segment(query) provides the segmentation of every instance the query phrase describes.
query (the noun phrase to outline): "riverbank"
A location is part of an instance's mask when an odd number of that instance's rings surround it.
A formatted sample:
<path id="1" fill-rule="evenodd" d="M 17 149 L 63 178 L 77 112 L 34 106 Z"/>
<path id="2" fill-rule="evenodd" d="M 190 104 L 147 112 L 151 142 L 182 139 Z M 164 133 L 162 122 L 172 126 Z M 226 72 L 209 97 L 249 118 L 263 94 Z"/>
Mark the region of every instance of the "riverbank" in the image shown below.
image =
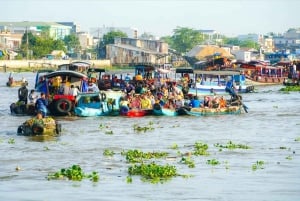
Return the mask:
<path id="1" fill-rule="evenodd" d="M 26 72 L 35 71 L 38 69 L 50 68 L 57 69 L 59 65 L 66 64 L 68 64 L 75 61 L 76 60 L 0 60 L 0 68 L 2 72 L 12 72 L 10 71 L 19 72 Z M 84 62 L 90 62 L 93 67 L 110 68 L 112 67 L 110 60 L 88 60 Z"/>

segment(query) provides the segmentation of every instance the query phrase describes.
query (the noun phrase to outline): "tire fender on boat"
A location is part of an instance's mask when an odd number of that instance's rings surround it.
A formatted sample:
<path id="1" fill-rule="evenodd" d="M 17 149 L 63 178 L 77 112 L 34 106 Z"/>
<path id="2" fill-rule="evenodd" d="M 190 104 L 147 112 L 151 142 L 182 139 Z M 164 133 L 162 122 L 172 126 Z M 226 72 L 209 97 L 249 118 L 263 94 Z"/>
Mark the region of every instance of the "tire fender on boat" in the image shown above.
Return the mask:
<path id="1" fill-rule="evenodd" d="M 37 135 L 42 135 L 44 131 L 44 126 L 39 124 L 33 124 L 32 127 L 32 134 Z"/>
<path id="2" fill-rule="evenodd" d="M 55 109 L 58 113 L 62 114 L 66 114 L 70 112 L 72 108 L 72 102 L 70 100 L 66 99 L 60 99 L 56 101 L 55 104 Z"/>

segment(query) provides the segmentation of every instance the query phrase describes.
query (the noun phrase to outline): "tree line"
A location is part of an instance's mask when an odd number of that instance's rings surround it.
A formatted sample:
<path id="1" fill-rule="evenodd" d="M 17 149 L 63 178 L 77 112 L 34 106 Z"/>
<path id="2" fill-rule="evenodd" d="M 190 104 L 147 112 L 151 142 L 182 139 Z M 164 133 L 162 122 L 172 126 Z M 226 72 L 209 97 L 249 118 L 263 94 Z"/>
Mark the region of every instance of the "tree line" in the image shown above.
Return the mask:
<path id="1" fill-rule="evenodd" d="M 74 34 L 69 35 L 64 37 L 64 39 L 59 39 L 55 40 L 49 36 L 49 31 L 45 30 L 39 35 L 34 35 L 30 32 L 25 32 L 23 36 L 20 50 L 17 59 L 28 58 L 33 59 L 37 59 L 45 57 L 45 55 L 50 54 L 54 50 L 61 50 L 68 53 L 77 53 L 82 51 L 82 47 L 80 45 L 79 38 Z M 182 27 L 178 27 L 173 30 L 173 35 L 162 37 L 159 39 L 169 44 L 169 48 L 174 50 L 179 54 L 183 55 L 197 45 L 204 44 L 209 37 L 213 37 L 214 42 L 218 45 L 236 45 L 241 47 L 254 48 L 259 49 L 259 44 L 251 40 L 241 41 L 236 38 L 232 38 L 223 36 L 216 36 L 223 39 L 217 42 L 216 37 L 207 35 L 200 32 L 192 28 Z M 118 31 L 112 31 L 104 34 L 102 38 L 96 46 L 90 49 L 84 51 L 91 52 L 97 54 L 97 59 L 104 59 L 106 55 L 105 48 L 107 44 L 114 44 L 114 37 L 128 37 L 127 34 L 117 30 Z M 141 35 L 141 38 L 146 39 L 150 39 L 155 38 L 151 35 L 145 33 Z"/>

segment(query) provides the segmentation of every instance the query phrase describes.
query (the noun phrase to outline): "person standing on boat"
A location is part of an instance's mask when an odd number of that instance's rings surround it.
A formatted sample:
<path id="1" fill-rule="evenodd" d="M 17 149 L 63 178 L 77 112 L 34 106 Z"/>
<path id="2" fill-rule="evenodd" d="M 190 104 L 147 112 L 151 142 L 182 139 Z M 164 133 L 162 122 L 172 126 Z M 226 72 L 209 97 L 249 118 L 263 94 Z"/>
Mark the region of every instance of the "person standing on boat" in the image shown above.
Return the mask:
<path id="1" fill-rule="evenodd" d="M 35 104 L 36 100 L 37 100 L 38 96 L 34 94 L 35 91 L 36 90 L 32 89 L 29 94 L 28 96 L 29 102 L 29 103 L 34 104 Z"/>
<path id="2" fill-rule="evenodd" d="M 23 86 L 18 89 L 18 94 L 19 102 L 24 102 L 25 106 L 27 104 L 28 92 L 28 90 L 26 86 L 28 84 L 24 83 L 21 85 Z"/>
<path id="3" fill-rule="evenodd" d="M 234 88 L 234 82 L 232 78 L 228 78 L 227 82 L 226 83 L 225 91 L 227 92 L 232 96 L 236 96 L 237 94 Z"/>
<path id="4" fill-rule="evenodd" d="M 41 97 L 37 99 L 35 105 L 36 111 L 38 111 L 42 112 L 43 117 L 45 117 L 47 113 L 47 110 L 48 102 L 46 98 L 46 94 L 42 92 L 40 96 Z"/>

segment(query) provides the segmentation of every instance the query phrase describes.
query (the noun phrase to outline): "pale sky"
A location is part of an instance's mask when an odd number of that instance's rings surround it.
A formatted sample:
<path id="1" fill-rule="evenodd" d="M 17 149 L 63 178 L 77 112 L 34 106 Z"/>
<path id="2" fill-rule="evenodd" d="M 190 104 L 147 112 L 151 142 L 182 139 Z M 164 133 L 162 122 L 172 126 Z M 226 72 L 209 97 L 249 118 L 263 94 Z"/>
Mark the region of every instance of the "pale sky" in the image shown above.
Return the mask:
<path id="1" fill-rule="evenodd" d="M 204 29 L 215 30 L 221 34 L 228 36 L 235 36 L 239 34 L 244 34 L 253 33 L 264 34 L 269 32 L 282 33 L 286 32 L 290 28 L 300 28 L 300 0 L 0 0 L 0 21 L 43 21 L 47 22 L 64 21 L 72 21 L 78 23 L 81 27 L 82 31 L 90 31 L 90 28 L 97 27 L 130 27 L 137 28 L 139 35 L 145 32 L 158 36 L 173 35 L 173 30 L 177 27 L 186 27 L 196 29 Z"/>

